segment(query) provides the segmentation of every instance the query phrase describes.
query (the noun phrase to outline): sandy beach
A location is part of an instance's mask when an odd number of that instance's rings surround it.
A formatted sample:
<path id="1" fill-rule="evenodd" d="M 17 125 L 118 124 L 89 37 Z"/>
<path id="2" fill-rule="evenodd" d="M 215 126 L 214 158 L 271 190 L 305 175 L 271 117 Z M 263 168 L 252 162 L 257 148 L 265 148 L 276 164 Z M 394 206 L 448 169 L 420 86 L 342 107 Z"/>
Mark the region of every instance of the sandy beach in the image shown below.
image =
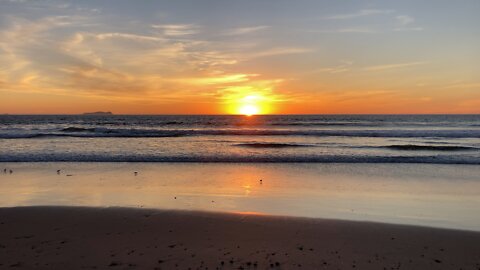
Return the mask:
<path id="1" fill-rule="evenodd" d="M 0 268 L 24 269 L 263 269 L 480 269 L 480 233 L 476 232 L 362 222 L 251 215 L 247 213 L 226 214 L 184 211 L 165 211 L 145 209 L 74 207 L 15 207 L 0 209 Z"/>

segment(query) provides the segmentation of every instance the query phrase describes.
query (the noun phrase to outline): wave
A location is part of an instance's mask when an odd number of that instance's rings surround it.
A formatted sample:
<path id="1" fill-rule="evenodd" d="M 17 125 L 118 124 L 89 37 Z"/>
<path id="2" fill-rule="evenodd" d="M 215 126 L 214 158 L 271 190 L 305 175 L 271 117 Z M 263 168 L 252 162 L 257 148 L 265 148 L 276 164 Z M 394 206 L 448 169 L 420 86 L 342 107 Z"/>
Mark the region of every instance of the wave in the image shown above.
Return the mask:
<path id="1" fill-rule="evenodd" d="M 279 156 L 269 155 L 247 156 L 203 156 L 199 155 L 183 156 L 140 155 L 116 155 L 94 154 L 84 154 L 57 153 L 53 154 L 9 154 L 0 156 L 0 162 L 160 162 L 186 162 L 209 163 L 408 163 L 431 164 L 453 164 L 480 165 L 480 157 L 470 156 L 442 155 L 420 156 L 362 156 L 340 155 L 310 156 Z"/>
<path id="2" fill-rule="evenodd" d="M 72 127 L 66 127 L 68 128 L 61 129 L 61 131 L 66 132 L 94 132 L 95 130 L 95 128 L 88 128 Z"/>
<path id="3" fill-rule="evenodd" d="M 459 146 L 449 146 L 441 145 L 443 146 L 423 145 L 416 145 L 409 144 L 405 145 L 393 145 L 385 146 L 385 148 L 387 148 L 397 150 L 414 151 L 418 150 L 423 151 L 455 151 L 474 150 L 479 150 L 479 149 L 475 147 Z"/>
<path id="4" fill-rule="evenodd" d="M 310 147 L 315 145 L 300 144 L 288 143 L 240 143 L 238 144 L 233 145 L 236 146 L 246 147 L 253 148 L 280 148 L 299 147 Z"/>
<path id="5" fill-rule="evenodd" d="M 356 127 L 376 127 L 385 126 L 388 124 L 382 123 L 377 124 L 371 123 L 358 123 L 338 122 L 293 122 L 289 123 L 271 123 L 267 125 L 276 126 L 303 126 L 307 127 L 318 126 L 327 126 L 325 127 L 331 126 L 335 126 Z"/>
<path id="6" fill-rule="evenodd" d="M 416 137 L 429 138 L 480 138 L 480 129 L 468 130 L 463 129 L 447 130 L 344 130 L 305 130 L 283 129 L 132 129 L 110 128 L 76 128 L 70 127 L 55 131 L 46 130 L 33 132 L 29 131 L 12 132 L 0 133 L 0 138 L 7 139 L 56 137 L 126 137 L 134 138 L 151 137 L 164 137 L 197 136 L 207 135 L 216 136 L 310 136 L 325 137 L 329 136 L 338 137 L 367 137 L 410 138 Z"/>

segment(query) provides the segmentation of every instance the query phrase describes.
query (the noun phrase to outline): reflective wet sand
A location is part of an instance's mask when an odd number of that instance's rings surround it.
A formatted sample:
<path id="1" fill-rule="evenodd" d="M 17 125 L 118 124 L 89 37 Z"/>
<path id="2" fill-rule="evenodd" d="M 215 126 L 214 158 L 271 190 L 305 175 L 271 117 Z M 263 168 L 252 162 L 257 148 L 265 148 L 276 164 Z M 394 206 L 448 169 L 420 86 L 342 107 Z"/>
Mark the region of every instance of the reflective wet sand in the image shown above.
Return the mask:
<path id="1" fill-rule="evenodd" d="M 480 167 L 464 165 L 379 164 L 240 164 L 218 163 L 212 164 L 190 163 L 0 163 L 0 207 L 50 205 L 73 206 L 112 206 L 193 210 L 326 218 L 352 220 L 359 220 L 473 230 L 480 231 L 480 217 L 477 212 L 480 201 Z M 8 173 L 2 173 L 5 167 Z"/>

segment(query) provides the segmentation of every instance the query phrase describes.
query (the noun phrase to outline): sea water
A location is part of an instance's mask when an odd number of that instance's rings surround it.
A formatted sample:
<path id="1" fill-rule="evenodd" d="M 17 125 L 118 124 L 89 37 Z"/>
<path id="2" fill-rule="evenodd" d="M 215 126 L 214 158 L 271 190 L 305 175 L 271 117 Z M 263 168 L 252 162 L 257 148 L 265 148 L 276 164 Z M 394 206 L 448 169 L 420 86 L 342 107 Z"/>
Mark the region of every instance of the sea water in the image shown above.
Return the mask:
<path id="1" fill-rule="evenodd" d="M 2 115 L 0 119 L 0 161 L 24 162 L 41 161 L 164 162 L 282 162 L 345 163 L 420 163 L 443 164 L 480 164 L 480 115 L 318 115 L 220 116 L 190 116 L 84 115 Z"/>

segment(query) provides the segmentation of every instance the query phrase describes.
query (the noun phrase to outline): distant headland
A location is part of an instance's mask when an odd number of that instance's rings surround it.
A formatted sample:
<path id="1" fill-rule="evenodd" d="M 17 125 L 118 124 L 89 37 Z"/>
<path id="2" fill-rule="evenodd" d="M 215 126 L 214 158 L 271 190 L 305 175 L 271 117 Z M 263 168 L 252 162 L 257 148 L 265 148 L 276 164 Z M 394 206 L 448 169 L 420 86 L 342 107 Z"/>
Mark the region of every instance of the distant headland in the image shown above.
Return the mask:
<path id="1" fill-rule="evenodd" d="M 111 112 L 105 112 L 100 111 L 96 112 L 88 112 L 82 114 L 84 115 L 113 115 L 113 113 Z"/>

